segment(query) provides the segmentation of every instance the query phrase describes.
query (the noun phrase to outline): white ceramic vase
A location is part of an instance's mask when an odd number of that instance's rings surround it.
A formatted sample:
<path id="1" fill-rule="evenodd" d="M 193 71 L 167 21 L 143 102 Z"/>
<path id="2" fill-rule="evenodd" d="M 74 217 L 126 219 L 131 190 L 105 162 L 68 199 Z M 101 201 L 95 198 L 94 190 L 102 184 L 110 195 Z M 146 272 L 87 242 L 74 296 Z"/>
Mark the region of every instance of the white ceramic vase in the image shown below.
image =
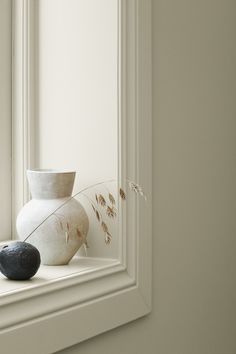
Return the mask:
<path id="1" fill-rule="evenodd" d="M 63 265 L 68 263 L 86 240 L 87 232 L 88 234 L 89 223 L 87 215 L 81 204 L 73 198 L 69 200 L 72 194 L 75 176 L 75 172 L 67 172 L 51 170 L 27 170 L 27 176 L 32 198 L 21 210 L 17 218 L 16 227 L 20 239 L 23 240 L 44 220 L 55 210 L 62 205 L 59 209 L 42 224 L 27 240 L 39 250 L 41 257 L 41 263 L 45 265 Z"/>

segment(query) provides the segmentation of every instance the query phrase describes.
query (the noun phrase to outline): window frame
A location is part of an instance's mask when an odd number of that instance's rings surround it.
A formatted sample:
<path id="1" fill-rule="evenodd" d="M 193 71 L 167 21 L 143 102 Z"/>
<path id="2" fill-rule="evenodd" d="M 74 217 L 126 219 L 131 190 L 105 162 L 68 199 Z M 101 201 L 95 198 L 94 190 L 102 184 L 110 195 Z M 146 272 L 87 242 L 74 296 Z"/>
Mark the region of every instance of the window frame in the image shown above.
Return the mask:
<path id="1" fill-rule="evenodd" d="M 119 180 L 127 178 L 136 181 L 144 187 L 147 198 L 147 202 L 133 194 L 119 212 L 119 227 L 120 255 L 116 263 L 104 268 L 94 267 L 92 271 L 63 278 L 24 290 L 14 292 L 1 297 L 0 315 L 1 319 L 0 330 L 1 346 L 12 352 L 17 349 L 17 353 L 50 353 L 55 352 L 150 313 L 151 309 L 152 255 L 152 171 L 151 76 L 151 0 L 118 0 L 119 11 Z M 36 54 L 33 47 L 34 31 L 34 0 L 13 0 L 13 140 L 13 166 L 15 171 L 13 184 L 15 212 L 28 200 L 28 190 L 24 175 L 25 169 L 33 163 L 34 155 L 34 59 Z M 27 338 L 27 349 L 25 345 L 25 338 Z"/>
<path id="2" fill-rule="evenodd" d="M 5 239 L 8 238 L 11 233 L 11 177 L 12 173 L 11 168 L 11 114 L 12 116 L 11 107 L 11 79 L 12 71 L 11 73 L 12 65 L 11 60 L 12 54 L 11 49 L 11 43 L 8 38 L 11 38 L 11 2 L 1 2 L 0 7 L 0 43 L 2 54 L 0 60 L 0 76 L 1 80 L 0 99 L 1 114 L 0 119 L 0 136 L 1 166 L 0 185 L 1 207 L 0 222 L 1 226 L 0 235 L 0 242 Z"/>

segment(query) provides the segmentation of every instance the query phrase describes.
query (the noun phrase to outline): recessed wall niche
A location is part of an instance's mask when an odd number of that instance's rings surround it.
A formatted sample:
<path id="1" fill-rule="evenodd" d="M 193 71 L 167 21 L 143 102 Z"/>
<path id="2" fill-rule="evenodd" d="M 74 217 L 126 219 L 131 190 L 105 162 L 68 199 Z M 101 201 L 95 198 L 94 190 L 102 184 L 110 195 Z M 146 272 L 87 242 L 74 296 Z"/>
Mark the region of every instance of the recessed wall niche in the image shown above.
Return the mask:
<path id="1" fill-rule="evenodd" d="M 35 167 L 39 168 L 68 169 L 76 170 L 75 192 L 90 185 L 107 180 L 117 180 L 118 168 L 117 146 L 118 142 L 118 16 L 118 0 L 49 0 L 37 0 L 34 13 L 35 19 L 35 87 Z M 93 256 L 117 258 L 117 241 L 116 222 L 111 223 L 113 238 L 110 246 L 104 246 L 103 237 L 100 227 L 94 219 L 93 211 L 87 199 L 82 196 L 81 200 L 85 205 L 90 216 L 90 231 L 88 237 L 89 246 L 88 255 Z M 109 188 L 116 194 L 115 183 L 110 183 Z M 102 185 L 100 188 L 105 194 L 106 190 Z"/>

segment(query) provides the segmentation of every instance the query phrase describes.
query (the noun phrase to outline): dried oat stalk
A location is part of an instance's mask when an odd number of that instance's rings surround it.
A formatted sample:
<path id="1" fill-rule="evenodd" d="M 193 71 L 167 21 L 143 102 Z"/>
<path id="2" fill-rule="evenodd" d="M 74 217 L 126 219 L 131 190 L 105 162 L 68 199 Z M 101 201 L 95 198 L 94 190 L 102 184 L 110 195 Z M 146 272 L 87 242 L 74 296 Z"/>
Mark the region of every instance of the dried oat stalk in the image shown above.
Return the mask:
<path id="1" fill-rule="evenodd" d="M 102 207 L 106 207 L 105 210 L 106 215 L 110 218 L 114 218 L 117 214 L 115 206 L 116 202 L 114 197 L 108 190 L 108 197 L 110 204 L 109 206 L 102 194 L 95 194 L 95 198 L 97 205 L 101 205 Z M 71 197 L 60 205 L 32 230 L 27 236 L 24 240 L 25 241 L 42 225 L 52 216 L 56 216 L 56 212 L 59 210 L 72 199 L 81 194 L 86 196 L 85 191 L 92 187 L 93 187 L 107 183 L 105 182 L 100 182 L 86 188 L 76 193 Z M 104 221 L 100 212 L 99 209 L 94 206 L 94 202 L 90 200 L 92 208 L 98 221 L 100 224 L 102 229 L 105 234 L 105 243 L 109 245 L 113 237 L 110 233 L 107 225 Z M 147 199 L 143 192 L 142 188 L 137 184 L 131 181 L 127 180 L 129 185 L 130 190 L 141 196 L 146 200 Z M 65 232 L 66 242 L 67 244 L 69 240 L 70 227 L 69 222 L 65 223 L 65 228 L 62 222 L 59 217 L 59 222 L 60 228 Z M 81 231 L 77 228 L 76 232 L 78 237 L 84 239 L 84 247 L 88 248 L 88 244 L 85 238 L 85 235 L 81 233 Z M 121 199 L 125 201 L 127 197 L 125 191 L 120 187 L 119 192 Z M 110 180 L 106 182 L 111 182 L 114 180 Z"/>
<path id="2" fill-rule="evenodd" d="M 111 243 L 112 238 L 110 234 L 106 234 L 105 239 L 105 244 L 108 245 Z"/>
<path id="3" fill-rule="evenodd" d="M 92 208 L 98 221 L 100 222 L 101 219 L 99 211 L 95 208 L 93 204 L 91 203 Z"/>
<path id="4" fill-rule="evenodd" d="M 105 242 L 107 245 L 110 244 L 112 237 L 112 236 L 109 231 L 107 224 L 103 221 L 102 221 L 101 225 L 102 229 L 105 234 Z"/>
<path id="5" fill-rule="evenodd" d="M 99 194 L 98 199 L 99 204 L 104 207 L 105 205 L 106 207 L 106 201 L 102 194 Z"/>
<path id="6" fill-rule="evenodd" d="M 112 205 L 115 205 L 115 200 L 114 196 L 110 193 L 109 194 L 109 199 Z"/>
<path id="7" fill-rule="evenodd" d="M 103 233 L 108 233 L 109 231 L 108 232 L 108 227 L 106 223 L 105 223 L 103 220 L 101 224 L 102 230 L 105 232 Z"/>
<path id="8" fill-rule="evenodd" d="M 120 196 L 122 200 L 126 200 L 126 195 L 123 189 L 121 187 L 119 191 L 120 195 Z"/>
<path id="9" fill-rule="evenodd" d="M 108 216 L 108 217 L 112 218 L 116 217 L 117 213 L 116 215 L 116 210 L 113 205 L 112 207 L 108 206 L 107 206 L 106 213 Z"/>
<path id="10" fill-rule="evenodd" d="M 98 221 L 100 221 L 100 215 L 97 209 L 96 212 L 96 216 Z"/>
<path id="11" fill-rule="evenodd" d="M 136 193 L 137 194 L 141 195 L 146 201 L 147 199 L 140 185 L 137 184 L 131 181 L 128 181 L 130 190 Z"/>

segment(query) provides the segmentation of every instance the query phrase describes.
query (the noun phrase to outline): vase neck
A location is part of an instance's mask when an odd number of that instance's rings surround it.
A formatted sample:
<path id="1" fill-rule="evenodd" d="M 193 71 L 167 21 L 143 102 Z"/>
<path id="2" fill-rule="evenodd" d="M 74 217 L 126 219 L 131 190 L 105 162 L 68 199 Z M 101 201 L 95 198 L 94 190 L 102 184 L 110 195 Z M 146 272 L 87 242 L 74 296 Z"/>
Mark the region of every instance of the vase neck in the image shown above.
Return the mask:
<path id="1" fill-rule="evenodd" d="M 75 172 L 59 172 L 48 170 L 27 170 L 27 176 L 29 184 L 31 195 L 33 199 L 54 199 L 70 197 L 72 194 L 75 176 Z"/>

